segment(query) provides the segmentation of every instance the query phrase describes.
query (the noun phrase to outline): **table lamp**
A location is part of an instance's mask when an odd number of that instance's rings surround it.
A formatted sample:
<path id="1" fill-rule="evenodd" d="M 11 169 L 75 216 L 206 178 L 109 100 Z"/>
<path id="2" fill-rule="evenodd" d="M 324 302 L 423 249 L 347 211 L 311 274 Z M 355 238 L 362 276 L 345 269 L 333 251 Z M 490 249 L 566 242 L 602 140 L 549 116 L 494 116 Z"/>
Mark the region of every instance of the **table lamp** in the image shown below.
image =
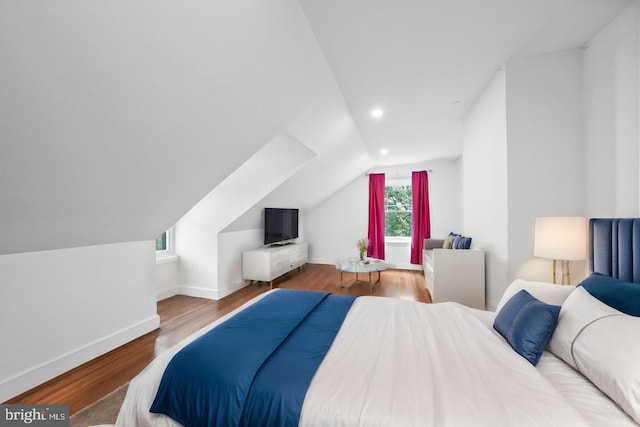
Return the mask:
<path id="1" fill-rule="evenodd" d="M 534 256 L 551 259 L 553 260 L 553 283 L 556 284 L 556 260 L 560 260 L 562 272 L 562 284 L 570 284 L 569 261 L 574 260 L 582 260 L 586 259 L 587 251 L 587 221 L 585 217 L 537 217 L 535 221 Z"/>

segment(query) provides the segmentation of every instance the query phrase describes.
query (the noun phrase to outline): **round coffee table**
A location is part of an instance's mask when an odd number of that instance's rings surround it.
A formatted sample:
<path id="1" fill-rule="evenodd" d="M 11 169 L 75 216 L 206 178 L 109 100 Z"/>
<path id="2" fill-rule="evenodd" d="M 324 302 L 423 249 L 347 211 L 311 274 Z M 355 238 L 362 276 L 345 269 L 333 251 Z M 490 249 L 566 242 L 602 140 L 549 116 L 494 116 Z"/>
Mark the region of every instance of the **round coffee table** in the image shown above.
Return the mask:
<path id="1" fill-rule="evenodd" d="M 351 258 L 342 261 L 337 265 L 337 269 L 341 271 L 341 287 L 345 287 L 343 279 L 344 273 L 355 273 L 356 277 L 355 282 L 359 282 L 368 284 L 371 292 L 374 285 L 380 282 L 381 276 L 380 272 L 387 268 L 386 264 L 381 260 L 373 258 L 365 258 L 363 261 L 358 258 Z M 360 280 L 358 276 L 360 273 L 364 273 L 368 274 L 368 281 Z M 372 282 L 371 274 L 377 272 L 378 276 L 376 280 Z"/>

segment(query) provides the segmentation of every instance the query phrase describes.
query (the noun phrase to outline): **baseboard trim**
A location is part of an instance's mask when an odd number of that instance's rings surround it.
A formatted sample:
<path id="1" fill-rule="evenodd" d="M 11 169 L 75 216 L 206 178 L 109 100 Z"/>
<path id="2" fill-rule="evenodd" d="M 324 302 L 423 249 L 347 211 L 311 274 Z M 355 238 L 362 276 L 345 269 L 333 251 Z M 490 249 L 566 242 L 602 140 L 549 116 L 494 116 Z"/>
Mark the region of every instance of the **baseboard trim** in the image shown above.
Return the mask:
<path id="1" fill-rule="evenodd" d="M 397 269 L 410 270 L 421 270 L 423 269 L 422 265 L 418 265 L 405 262 L 387 262 L 388 269 L 389 268 Z"/>
<path id="2" fill-rule="evenodd" d="M 247 286 L 248 286 L 249 282 L 243 281 L 242 282 L 231 285 L 226 286 L 217 290 L 218 298 L 220 299 L 225 297 Z"/>
<path id="3" fill-rule="evenodd" d="M 218 294 L 218 290 L 214 289 L 188 286 L 179 286 L 177 294 L 215 300 L 221 299 Z"/>
<path id="4" fill-rule="evenodd" d="M 171 297 L 179 294 L 180 292 L 180 288 L 178 287 L 174 287 L 172 288 L 163 290 L 163 291 L 158 292 L 157 297 L 157 301 L 160 301 Z"/>
<path id="5" fill-rule="evenodd" d="M 87 362 L 137 338 L 158 328 L 160 324 L 160 317 L 156 314 L 133 325 L 119 330 L 76 349 L 22 371 L 9 377 L 0 380 L 0 403 L 10 399 Z"/>
<path id="6" fill-rule="evenodd" d="M 221 299 L 247 286 L 247 282 L 241 282 L 234 285 L 230 285 L 222 288 L 214 289 L 205 288 L 190 286 L 180 286 L 163 292 L 158 294 L 158 299 L 164 299 L 176 295 L 183 295 L 208 299 L 215 300 Z"/>
<path id="7" fill-rule="evenodd" d="M 339 263 L 338 260 L 334 260 L 318 258 L 315 258 L 311 259 L 311 257 L 308 261 L 309 264 L 317 264 L 336 265 L 336 267 Z"/>

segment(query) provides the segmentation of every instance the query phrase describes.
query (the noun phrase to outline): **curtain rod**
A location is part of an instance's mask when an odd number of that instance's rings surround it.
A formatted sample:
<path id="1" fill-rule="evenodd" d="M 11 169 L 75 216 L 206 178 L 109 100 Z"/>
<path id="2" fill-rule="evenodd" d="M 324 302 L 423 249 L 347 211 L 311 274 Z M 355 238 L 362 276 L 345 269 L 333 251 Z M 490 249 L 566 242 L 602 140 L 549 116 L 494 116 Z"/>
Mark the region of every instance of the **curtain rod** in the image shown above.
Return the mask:
<path id="1" fill-rule="evenodd" d="M 411 174 L 405 173 L 396 172 L 392 173 L 376 172 L 368 172 L 364 174 L 366 175 L 364 176 L 368 176 L 372 173 L 383 173 L 387 176 L 406 176 Z M 427 169 L 426 172 L 431 173 L 434 171 L 431 169 Z"/>

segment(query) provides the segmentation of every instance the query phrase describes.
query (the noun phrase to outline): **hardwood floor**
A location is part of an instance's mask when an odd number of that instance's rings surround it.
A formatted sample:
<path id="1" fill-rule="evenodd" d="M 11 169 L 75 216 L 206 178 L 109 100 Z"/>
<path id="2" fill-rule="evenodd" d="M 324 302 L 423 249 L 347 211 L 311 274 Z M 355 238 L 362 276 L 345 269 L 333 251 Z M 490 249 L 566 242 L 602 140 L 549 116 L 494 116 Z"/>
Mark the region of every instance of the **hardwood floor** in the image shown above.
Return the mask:
<path id="1" fill-rule="evenodd" d="M 218 301 L 184 296 L 175 296 L 158 302 L 158 313 L 160 317 L 160 328 L 26 392 L 4 403 L 65 403 L 70 405 L 70 413 L 73 414 L 129 381 L 136 375 L 156 356 L 194 332 L 233 310 L 252 298 L 269 290 L 269 284 L 252 284 Z M 357 296 L 370 295 L 398 298 L 423 302 L 431 302 L 422 271 L 418 270 L 387 270 L 382 272 L 381 281 L 370 293 L 368 284 L 352 283 L 356 275 L 344 273 L 345 287 L 340 287 L 340 273 L 334 266 L 314 264 L 308 264 L 302 269 L 290 273 L 274 281 L 274 287 L 330 292 Z"/>

